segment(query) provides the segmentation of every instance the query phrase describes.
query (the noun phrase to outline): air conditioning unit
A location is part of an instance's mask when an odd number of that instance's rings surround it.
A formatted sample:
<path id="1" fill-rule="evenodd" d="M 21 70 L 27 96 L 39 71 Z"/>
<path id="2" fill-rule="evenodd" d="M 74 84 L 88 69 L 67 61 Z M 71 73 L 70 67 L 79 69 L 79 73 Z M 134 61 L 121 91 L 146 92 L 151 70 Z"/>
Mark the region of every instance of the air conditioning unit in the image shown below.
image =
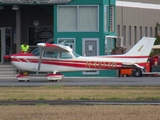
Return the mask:
<path id="1" fill-rule="evenodd" d="M 116 40 L 116 47 L 124 47 L 123 37 L 117 37 Z"/>

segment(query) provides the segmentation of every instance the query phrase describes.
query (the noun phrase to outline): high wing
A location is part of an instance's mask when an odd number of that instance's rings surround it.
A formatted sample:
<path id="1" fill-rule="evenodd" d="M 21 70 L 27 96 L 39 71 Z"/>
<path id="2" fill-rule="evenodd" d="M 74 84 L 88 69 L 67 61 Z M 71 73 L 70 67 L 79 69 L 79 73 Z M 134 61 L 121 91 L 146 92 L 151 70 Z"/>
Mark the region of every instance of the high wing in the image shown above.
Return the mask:
<path id="1" fill-rule="evenodd" d="M 63 45 L 59 44 L 54 44 L 42 43 L 38 43 L 37 46 L 40 47 L 40 55 L 39 62 L 37 70 L 39 71 L 41 66 L 43 52 L 44 50 L 48 51 L 61 52 L 72 52 L 73 50 L 68 46 Z"/>
<path id="2" fill-rule="evenodd" d="M 43 50 L 51 51 L 60 52 L 70 52 L 73 50 L 68 46 L 67 46 L 59 44 L 54 44 L 42 43 L 38 43 L 37 46 L 38 46 Z"/>

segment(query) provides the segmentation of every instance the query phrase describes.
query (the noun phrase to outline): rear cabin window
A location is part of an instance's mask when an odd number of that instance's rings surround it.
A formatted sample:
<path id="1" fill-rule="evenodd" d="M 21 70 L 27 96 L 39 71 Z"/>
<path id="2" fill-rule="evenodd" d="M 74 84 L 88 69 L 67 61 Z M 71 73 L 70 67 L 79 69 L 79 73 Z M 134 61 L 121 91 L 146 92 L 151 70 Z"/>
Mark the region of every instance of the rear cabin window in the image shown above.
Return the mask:
<path id="1" fill-rule="evenodd" d="M 44 51 L 43 57 L 54 58 L 58 58 L 58 52 L 48 51 Z"/>

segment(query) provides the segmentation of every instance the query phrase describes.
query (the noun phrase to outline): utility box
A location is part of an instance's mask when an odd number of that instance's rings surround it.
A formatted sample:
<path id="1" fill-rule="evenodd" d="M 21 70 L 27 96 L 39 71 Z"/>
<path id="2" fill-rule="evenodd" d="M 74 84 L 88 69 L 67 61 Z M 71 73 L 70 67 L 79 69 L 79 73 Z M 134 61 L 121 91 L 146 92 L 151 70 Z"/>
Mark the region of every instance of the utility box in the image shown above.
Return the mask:
<path id="1" fill-rule="evenodd" d="M 160 65 L 152 65 L 152 72 L 160 72 Z"/>
<path id="2" fill-rule="evenodd" d="M 149 60 L 151 64 L 151 71 L 154 72 L 160 72 L 160 54 L 159 54 L 157 55 L 156 55 L 150 58 Z"/>

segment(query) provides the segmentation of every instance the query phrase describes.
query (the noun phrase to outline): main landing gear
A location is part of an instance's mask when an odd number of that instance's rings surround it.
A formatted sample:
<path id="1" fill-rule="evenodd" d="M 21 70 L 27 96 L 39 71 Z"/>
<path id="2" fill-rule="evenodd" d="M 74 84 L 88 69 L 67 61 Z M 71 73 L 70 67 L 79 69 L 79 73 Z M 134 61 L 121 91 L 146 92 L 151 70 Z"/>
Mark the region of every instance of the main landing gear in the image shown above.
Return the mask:
<path id="1" fill-rule="evenodd" d="M 27 71 L 23 72 L 19 72 L 21 73 L 17 76 L 17 78 L 19 81 L 20 82 L 30 82 L 30 79 L 33 78 L 41 78 L 43 77 L 39 75 L 41 75 L 41 74 L 34 76 L 32 74 L 32 77 L 29 75 Z M 61 80 L 65 77 L 61 74 L 57 74 L 59 73 L 55 74 L 51 73 L 52 74 L 48 74 L 44 77 L 42 78 L 45 78 L 50 82 L 59 82 L 59 80 Z"/>
<path id="2" fill-rule="evenodd" d="M 142 77 L 143 76 L 142 71 L 145 71 L 142 69 L 138 68 L 134 70 L 133 71 L 132 75 L 135 77 Z"/>
<path id="3" fill-rule="evenodd" d="M 61 74 L 47 74 L 46 77 L 48 81 L 50 81 L 55 82 L 55 81 L 59 82 L 59 80 L 61 80 L 65 77 Z"/>

